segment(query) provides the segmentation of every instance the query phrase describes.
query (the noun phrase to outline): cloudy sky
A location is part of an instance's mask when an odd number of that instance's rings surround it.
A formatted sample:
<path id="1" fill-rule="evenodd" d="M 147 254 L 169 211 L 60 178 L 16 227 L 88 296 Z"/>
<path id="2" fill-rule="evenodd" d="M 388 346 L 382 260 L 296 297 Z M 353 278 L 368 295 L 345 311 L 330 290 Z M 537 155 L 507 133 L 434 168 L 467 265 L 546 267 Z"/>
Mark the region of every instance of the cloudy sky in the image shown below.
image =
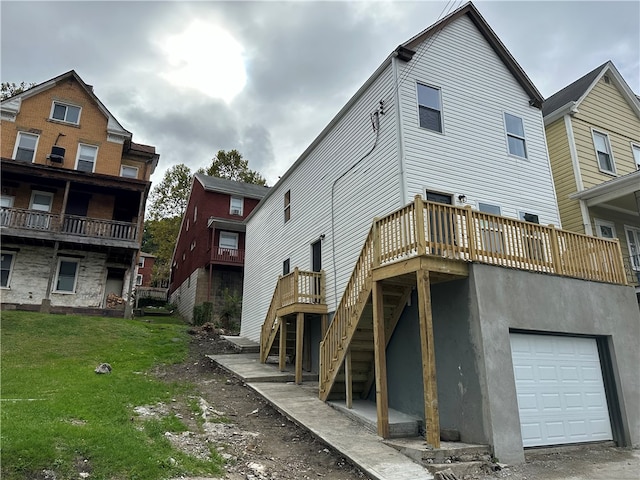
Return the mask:
<path id="1" fill-rule="evenodd" d="M 153 179 L 156 183 L 171 164 L 184 163 L 194 170 L 208 164 L 217 150 L 237 148 L 272 186 L 395 47 L 436 21 L 442 12 L 463 2 L 405 1 L 191 2 L 118 1 L 28 2 L 0 1 L 1 42 L 0 73 L 2 82 L 42 82 L 74 68 L 115 116 L 133 135 L 134 141 L 154 145 L 162 157 Z M 545 97 L 550 95 L 611 58 L 636 94 L 640 91 L 640 1 L 619 2 L 477 1 L 475 5 Z"/>

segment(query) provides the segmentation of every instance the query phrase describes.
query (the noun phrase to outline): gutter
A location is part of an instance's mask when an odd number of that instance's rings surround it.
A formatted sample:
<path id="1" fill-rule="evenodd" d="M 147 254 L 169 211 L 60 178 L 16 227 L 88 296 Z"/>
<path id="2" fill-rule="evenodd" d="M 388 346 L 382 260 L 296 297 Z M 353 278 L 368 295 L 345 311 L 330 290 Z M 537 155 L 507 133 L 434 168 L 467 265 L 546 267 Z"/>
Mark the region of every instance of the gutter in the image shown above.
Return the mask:
<path id="1" fill-rule="evenodd" d="M 569 114 L 571 115 L 579 113 L 577 107 L 579 103 L 575 101 L 571 101 L 566 104 L 562 106 L 554 111 L 548 114 L 543 117 L 544 125 L 545 127 L 553 123 L 563 117 L 564 115 Z"/>

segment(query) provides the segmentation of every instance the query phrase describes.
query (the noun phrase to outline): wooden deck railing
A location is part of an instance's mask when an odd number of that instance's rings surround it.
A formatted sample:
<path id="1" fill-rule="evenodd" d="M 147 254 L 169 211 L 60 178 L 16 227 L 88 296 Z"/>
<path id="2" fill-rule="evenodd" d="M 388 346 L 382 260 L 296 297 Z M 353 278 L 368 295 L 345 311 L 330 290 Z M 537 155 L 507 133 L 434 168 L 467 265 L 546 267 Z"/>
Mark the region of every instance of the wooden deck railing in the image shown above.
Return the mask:
<path id="1" fill-rule="evenodd" d="M 297 303 L 318 304 L 325 304 L 325 289 L 324 272 L 312 272 L 299 270 L 296 266 L 293 272 L 283 276 L 279 276 L 265 320 L 262 327 L 260 344 L 261 350 L 261 361 L 265 362 L 280 325 L 277 312 L 280 308 Z"/>
<path id="2" fill-rule="evenodd" d="M 241 249 L 222 248 L 218 246 L 214 246 L 211 251 L 211 262 L 216 262 L 228 264 L 236 264 L 240 265 L 244 264 L 245 255 L 245 251 Z"/>
<path id="3" fill-rule="evenodd" d="M 373 268 L 420 255 L 429 255 L 464 261 L 490 264 L 537 272 L 549 273 L 583 279 L 626 285 L 627 281 L 620 248 L 619 241 L 582 235 L 532 223 L 475 211 L 468 207 L 463 208 L 432 202 L 425 202 L 417 195 L 414 202 L 374 221 L 339 305 L 320 347 L 320 398 L 326 398 L 347 350 L 372 287 L 371 274 Z"/>
<path id="4" fill-rule="evenodd" d="M 134 223 L 69 215 L 64 215 L 61 223 L 61 215 L 31 210 L 3 207 L 0 211 L 0 226 L 4 227 L 31 230 L 42 230 L 86 237 L 96 237 L 121 240 L 136 241 L 138 230 Z"/>

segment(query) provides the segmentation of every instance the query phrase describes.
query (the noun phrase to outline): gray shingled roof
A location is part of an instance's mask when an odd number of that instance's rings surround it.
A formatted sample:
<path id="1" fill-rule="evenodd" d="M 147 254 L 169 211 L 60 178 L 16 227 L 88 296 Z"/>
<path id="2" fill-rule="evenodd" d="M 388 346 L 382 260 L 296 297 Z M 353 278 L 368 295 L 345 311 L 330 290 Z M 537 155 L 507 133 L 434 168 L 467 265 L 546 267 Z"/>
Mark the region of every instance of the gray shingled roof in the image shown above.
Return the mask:
<path id="1" fill-rule="evenodd" d="M 570 102 L 574 102 L 581 98 L 599 74 L 609 63 L 608 61 L 598 67 L 559 91 L 544 101 L 542 108 L 543 116 L 547 116 Z"/>
<path id="2" fill-rule="evenodd" d="M 257 199 L 262 199 L 270 188 L 268 187 L 225 179 L 205 175 L 200 173 L 196 173 L 195 176 L 200 182 L 206 190 L 213 191 Z"/>

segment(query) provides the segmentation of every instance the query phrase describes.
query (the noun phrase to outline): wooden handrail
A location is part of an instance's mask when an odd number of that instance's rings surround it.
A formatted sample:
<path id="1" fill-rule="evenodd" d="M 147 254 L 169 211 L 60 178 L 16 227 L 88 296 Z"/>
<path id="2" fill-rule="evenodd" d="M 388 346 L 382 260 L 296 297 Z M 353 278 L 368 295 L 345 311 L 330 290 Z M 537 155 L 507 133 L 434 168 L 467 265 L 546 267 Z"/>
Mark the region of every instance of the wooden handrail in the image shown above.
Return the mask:
<path id="1" fill-rule="evenodd" d="M 578 278 L 626 285 L 627 281 L 618 239 L 606 239 L 578 234 L 519 220 L 434 202 L 424 202 L 418 195 L 413 202 L 374 221 L 330 325 L 320 345 L 320 398 L 326 400 L 343 361 L 372 287 L 372 268 L 420 255 L 438 256 L 461 261 L 483 263 L 537 272 L 549 273 Z"/>

